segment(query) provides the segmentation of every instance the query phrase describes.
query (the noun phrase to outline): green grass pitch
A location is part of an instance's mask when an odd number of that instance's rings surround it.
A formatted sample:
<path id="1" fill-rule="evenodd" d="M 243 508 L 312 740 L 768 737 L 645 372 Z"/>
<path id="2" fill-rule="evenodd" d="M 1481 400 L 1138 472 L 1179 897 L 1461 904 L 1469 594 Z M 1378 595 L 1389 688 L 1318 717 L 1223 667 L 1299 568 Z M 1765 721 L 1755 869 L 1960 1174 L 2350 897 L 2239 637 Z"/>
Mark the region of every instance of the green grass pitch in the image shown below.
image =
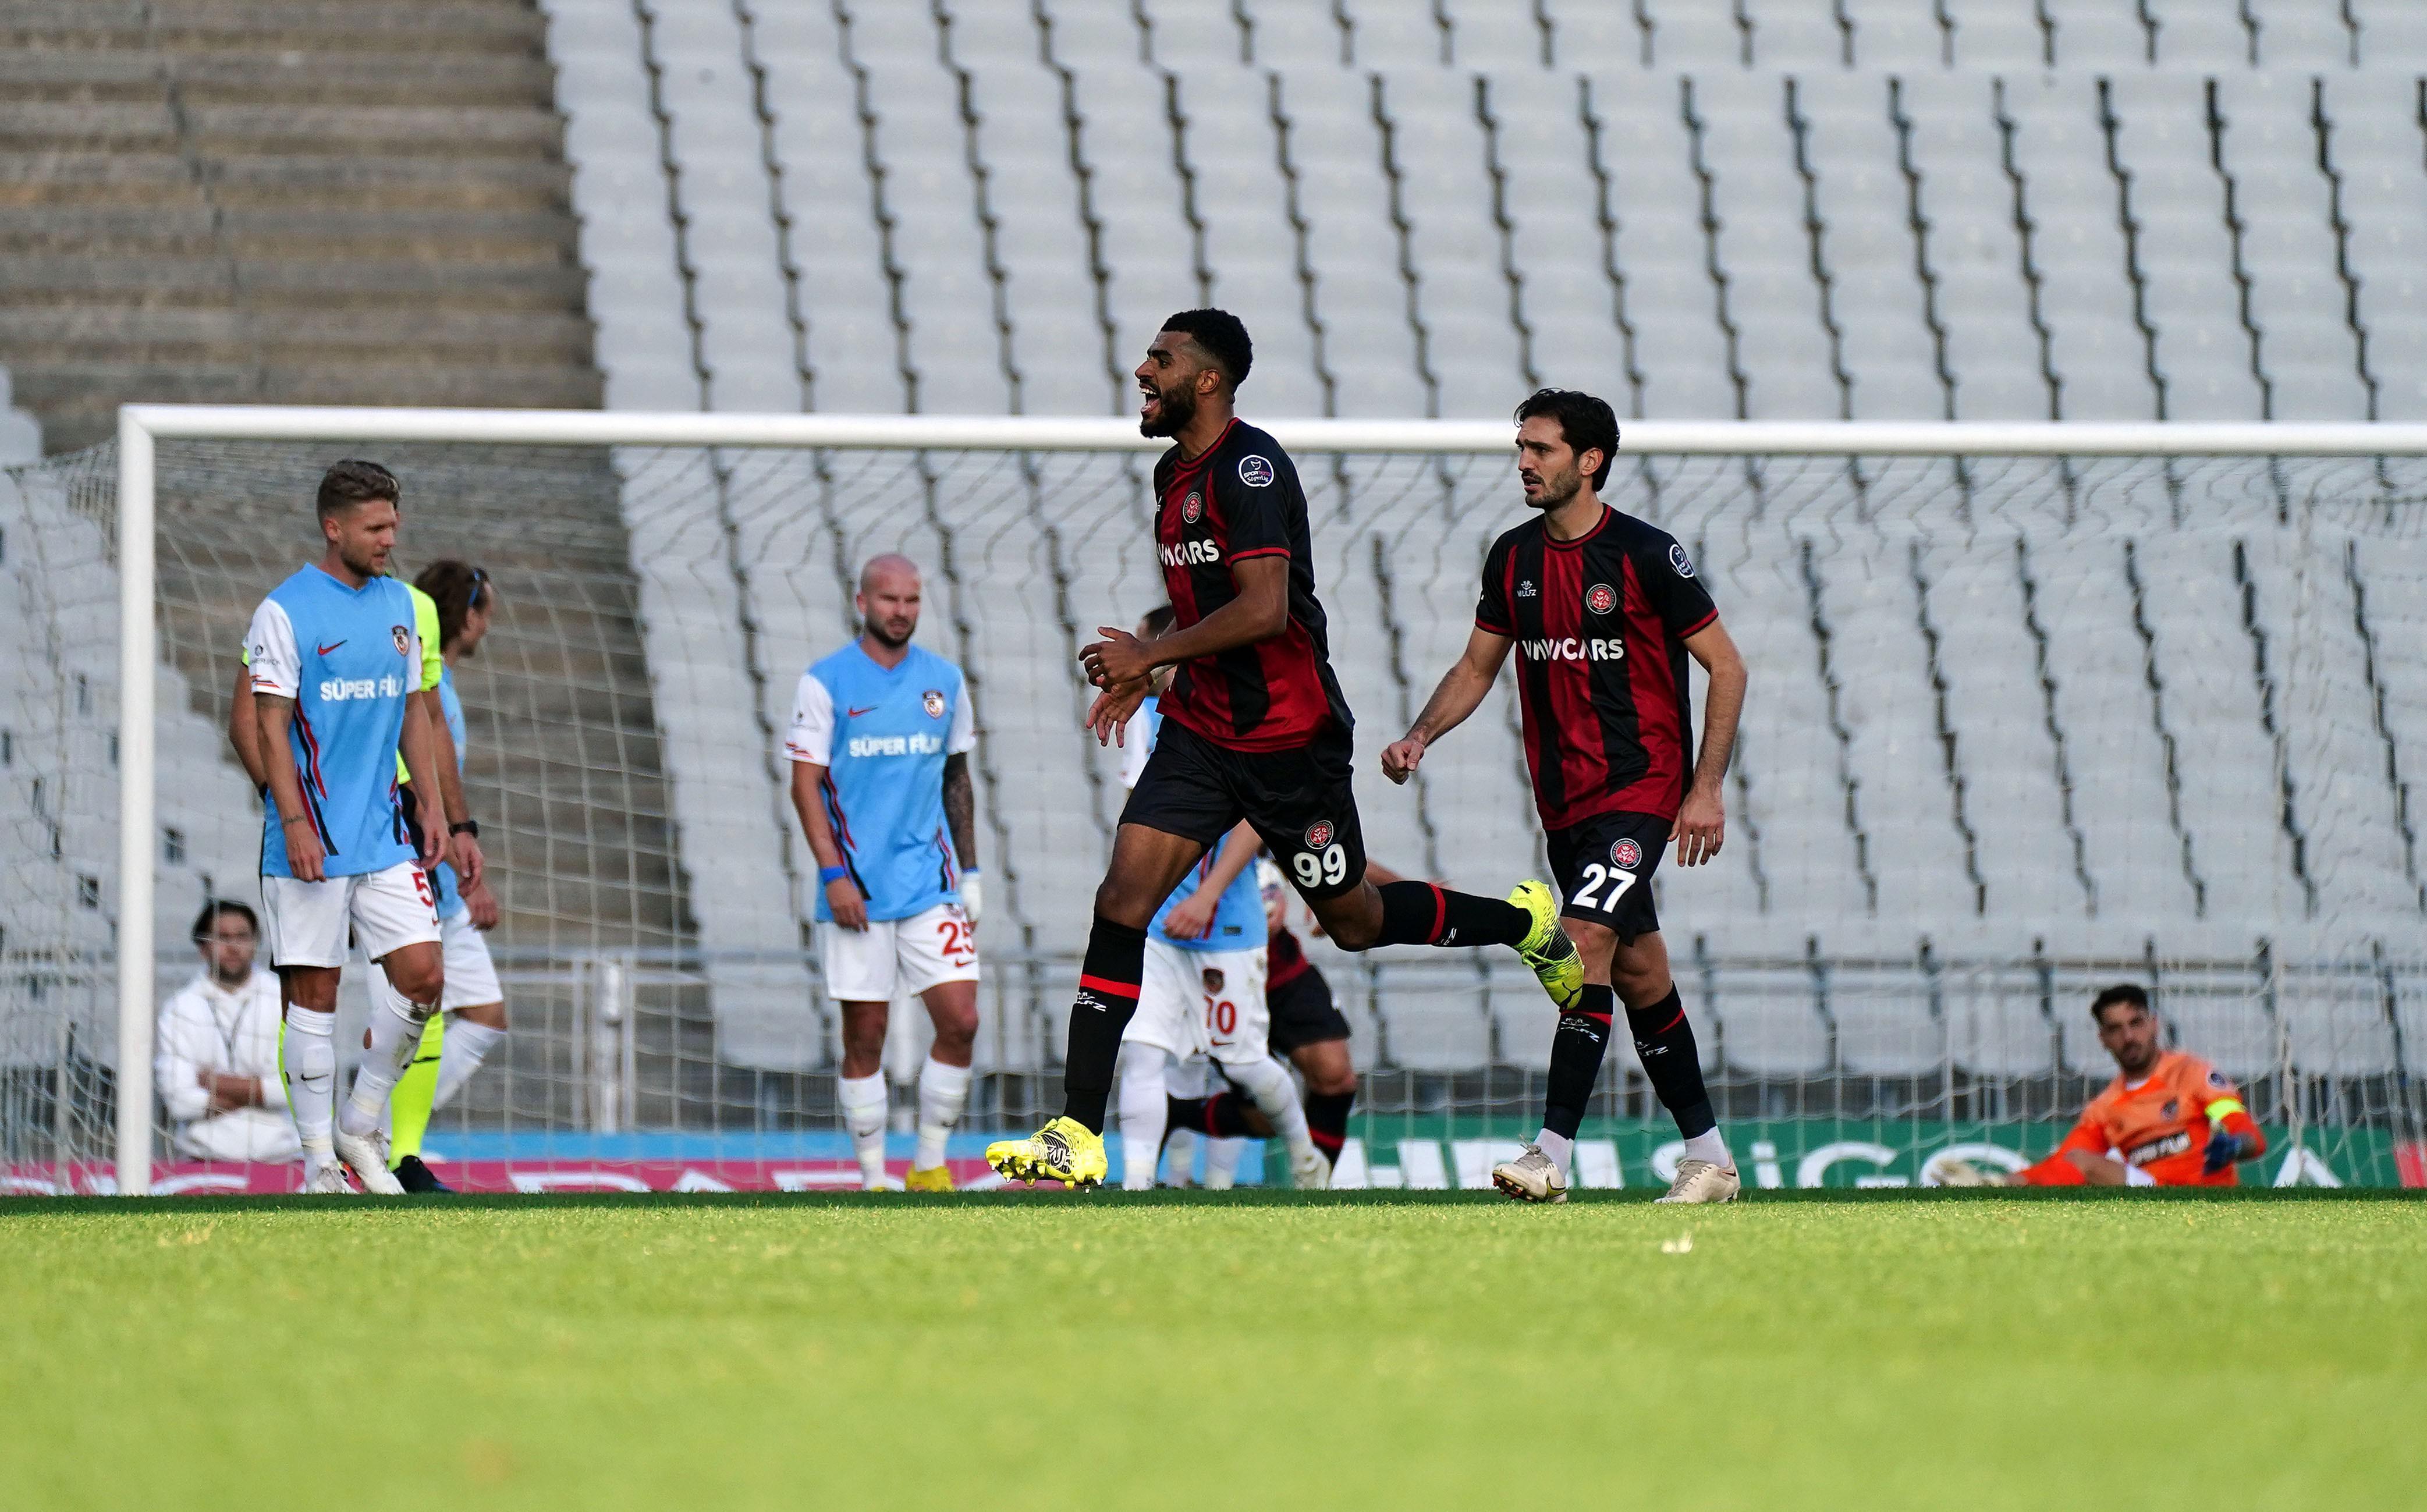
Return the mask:
<path id="1" fill-rule="evenodd" d="M 1680 1211 L 1613 1197 L 1534 1210 L 1468 1194 L 1326 1198 L 1035 1194 L 930 1198 L 866 1196 L 456 1199 L 413 1203 L 177 1200 L 143 1207 L 45 1199 L 0 1206 L 8 1293 L 0 1336 L 0 1502 L 20 1508 L 794 1508 L 1711 1507 L 2419 1506 L 2427 1474 L 2427 1203 L 2401 1196 L 1862 1195 L 1834 1201 L 1766 1194 L 1731 1209 Z"/>

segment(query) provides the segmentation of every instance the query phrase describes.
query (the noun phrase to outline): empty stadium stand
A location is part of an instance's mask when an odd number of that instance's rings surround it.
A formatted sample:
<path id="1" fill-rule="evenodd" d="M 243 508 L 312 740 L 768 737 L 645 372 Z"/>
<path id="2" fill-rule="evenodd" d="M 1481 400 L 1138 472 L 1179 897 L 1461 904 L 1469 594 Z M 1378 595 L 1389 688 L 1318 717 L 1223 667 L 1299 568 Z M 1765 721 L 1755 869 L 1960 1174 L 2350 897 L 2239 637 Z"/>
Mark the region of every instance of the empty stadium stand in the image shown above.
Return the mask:
<path id="1" fill-rule="evenodd" d="M 80 447 L 111 434 L 116 403 L 141 400 L 588 406 L 599 398 L 540 14 L 523 0 L 445 0 L 441 4 L 165 0 L 10 0 L 0 8 L 0 355 L 15 371 L 19 402 L 41 416 L 54 449 Z"/>
<path id="2" fill-rule="evenodd" d="M 1027 6 L 544 0 L 610 405 L 1050 414 L 1121 413 L 1133 357 L 1163 310 L 1208 301 L 1248 312 L 1259 342 L 1251 414 L 1490 416 L 1543 382 L 1596 388 L 1635 416 L 2246 420 L 2427 418 L 2415 250 L 2427 242 L 2426 29 L 2397 0 L 2215 6 L 2098 0 L 1591 5 L 1037 0 Z M 1716 873 L 1666 885 L 1721 948 L 1774 965 L 1716 965 L 1733 1064 L 1782 1075 L 1833 1065 L 1893 1077 L 1933 1056 L 1913 1026 L 1971 1040 L 1982 1065 L 2051 1068 L 2061 1049 L 2035 1006 L 2018 1029 L 1978 979 L 1920 1015 L 1885 979 L 1815 1000 L 1809 950 L 1910 960 L 1921 937 L 1987 958 L 2175 951 L 2238 960 L 2256 948 L 2251 919 L 2417 920 L 2421 902 L 2401 773 L 2413 717 L 2360 606 L 2369 571 L 2406 572 L 2406 543 L 2355 545 L 2351 573 L 2293 570 L 2261 512 L 2243 530 L 2153 515 L 2145 489 L 2116 482 L 2098 530 L 2004 521 L 1995 548 L 1882 530 L 1814 549 L 1814 531 L 1869 515 L 1860 488 L 1801 484 L 1804 526 L 1747 529 L 1748 487 L 1623 474 L 1612 492 L 1690 540 L 1760 675 L 1736 786 L 1742 837 Z M 1126 616 L 1154 594 L 1124 536 L 1141 524 L 1135 481 L 954 480 L 947 464 L 880 466 L 856 479 L 781 477 L 747 464 L 681 485 L 627 472 L 627 509 L 709 512 L 733 537 L 732 588 L 647 587 L 643 537 L 707 519 L 636 519 L 659 694 L 714 641 L 703 707 L 780 723 L 799 663 L 846 630 L 850 561 L 901 545 L 945 578 L 938 642 L 972 668 L 1010 916 L 1033 946 L 1070 951 L 1096 857 L 1052 842 L 1075 812 L 1109 826 L 1107 770 L 1073 735 L 1067 659 L 1094 611 L 1044 590 L 1080 572 Z M 1402 721 L 1464 634 L 1474 561 L 1511 512 L 1489 475 L 1379 486 L 1441 504 L 1413 527 L 1314 477 L 1341 670 L 1370 731 Z M 789 840 L 759 829 L 775 776 L 738 725 L 678 746 L 674 787 L 717 797 L 686 823 L 735 858 L 731 903 L 702 908 L 702 938 L 781 950 L 800 926 Z M 1442 750 L 1398 852 L 1427 868 L 1497 877 L 1529 863 L 1528 813 L 1515 756 L 1488 729 Z M 1394 991 L 1377 1035 L 1384 1064 L 1441 1070 L 1539 1055 L 1490 982 Z M 2356 627 L 2309 649 L 2348 694 L 2287 777 L 2287 672 L 2255 669 L 2296 587 Z M 2237 865 L 2297 844 L 2331 875 Z M 2079 485 L 2000 466 L 2008 497 Z M 806 545 L 776 498 L 815 515 Z"/>

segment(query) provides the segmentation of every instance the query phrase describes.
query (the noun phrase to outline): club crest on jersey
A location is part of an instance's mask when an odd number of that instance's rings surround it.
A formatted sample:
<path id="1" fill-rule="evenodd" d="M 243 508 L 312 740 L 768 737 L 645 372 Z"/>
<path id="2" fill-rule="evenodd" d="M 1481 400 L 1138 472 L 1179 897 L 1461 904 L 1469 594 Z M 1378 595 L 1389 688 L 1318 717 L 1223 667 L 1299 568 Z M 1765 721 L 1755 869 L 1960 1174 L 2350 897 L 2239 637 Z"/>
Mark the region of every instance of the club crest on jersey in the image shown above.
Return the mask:
<path id="1" fill-rule="evenodd" d="M 1243 459 L 1239 465 L 1238 474 L 1242 482 L 1250 487 L 1262 488 L 1270 485 L 1276 477 L 1273 465 L 1267 459 L 1257 455 L 1251 455 Z"/>
<path id="2" fill-rule="evenodd" d="M 1690 560 L 1681 545 L 1672 543 L 1669 551 L 1669 560 L 1671 565 L 1681 577 L 1691 578 L 1695 577 L 1695 569 Z"/>
<path id="3" fill-rule="evenodd" d="M 1604 583 L 1596 583 L 1588 590 L 1585 599 L 1587 608 L 1595 615 L 1606 615 L 1616 608 L 1618 601 L 1617 592 L 1609 585 Z"/>
<path id="4" fill-rule="evenodd" d="M 392 637 L 397 652 L 400 655 L 406 655 L 410 653 L 412 631 L 406 626 L 401 625 L 392 626 Z"/>
<path id="5" fill-rule="evenodd" d="M 945 710 L 945 696 L 940 691 L 932 689 L 924 691 L 922 695 L 922 706 L 929 718 L 941 718 Z"/>
<path id="6" fill-rule="evenodd" d="M 1637 841 L 1632 838 L 1621 838 L 1613 844 L 1610 854 L 1613 864 L 1621 870 L 1632 870 L 1639 865 L 1641 860 L 1641 851 Z"/>
<path id="7" fill-rule="evenodd" d="M 1201 975 L 1204 990 L 1210 994 L 1218 994 L 1223 990 L 1226 980 L 1225 972 L 1220 969 L 1208 967 L 1202 970 Z"/>
<path id="8" fill-rule="evenodd" d="M 1200 493 L 1193 491 L 1185 497 L 1181 513 L 1184 522 L 1192 525 L 1199 521 L 1203 512 L 1203 500 Z"/>
<path id="9" fill-rule="evenodd" d="M 1305 842 L 1308 850 L 1320 851 L 1326 848 L 1332 842 L 1335 833 L 1333 824 L 1328 821 L 1320 821 L 1311 826 L 1305 833 Z"/>

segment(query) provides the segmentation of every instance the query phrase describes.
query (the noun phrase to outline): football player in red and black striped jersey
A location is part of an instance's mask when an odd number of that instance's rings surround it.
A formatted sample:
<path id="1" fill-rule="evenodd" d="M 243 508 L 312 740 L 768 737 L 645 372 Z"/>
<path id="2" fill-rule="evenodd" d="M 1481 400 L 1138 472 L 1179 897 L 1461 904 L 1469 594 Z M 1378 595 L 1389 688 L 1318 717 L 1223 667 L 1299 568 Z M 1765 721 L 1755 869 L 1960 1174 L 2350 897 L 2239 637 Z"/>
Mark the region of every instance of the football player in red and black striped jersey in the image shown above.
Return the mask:
<path id="1" fill-rule="evenodd" d="M 1618 422 L 1606 402 L 1578 392 L 1542 389 L 1518 407 L 1517 466 L 1527 504 L 1540 513 L 1497 539 L 1489 555 L 1471 642 L 1404 738 L 1382 753 L 1385 774 L 1404 783 L 1429 745 L 1470 715 L 1515 648 L 1526 756 L 1570 932 L 1586 960 L 1584 1001 L 1563 1012 L 1554 1042 L 1543 1130 L 1533 1146 L 1493 1173 L 1502 1191 L 1531 1201 L 1564 1201 L 1573 1141 L 1621 1000 L 1647 1078 L 1677 1121 L 1686 1147 L 1668 1202 L 1729 1201 L 1740 1187 L 1702 1080 L 1697 1049 L 1658 931 L 1649 883 L 1673 833 L 1680 866 L 1697 866 L 1718 854 L 1725 833 L 1722 787 L 1747 685 L 1744 665 L 1684 546 L 1655 527 L 1610 509 L 1597 496 L 1618 452 Z M 1688 658 L 1706 672 L 1705 729 L 1697 756 L 1688 694 Z"/>
<path id="2" fill-rule="evenodd" d="M 1244 820 L 1249 822 L 1335 942 L 1353 951 L 1390 943 L 1516 948 L 1564 1012 L 1582 997 L 1583 969 L 1547 886 L 1528 880 L 1502 902 L 1413 882 L 1371 883 L 1351 784 L 1352 718 L 1328 663 L 1327 618 L 1315 593 L 1306 499 L 1291 459 L 1271 435 L 1236 418 L 1234 394 L 1250 370 L 1252 347 L 1243 323 L 1225 311 L 1200 308 L 1168 317 L 1138 368 L 1142 432 L 1175 442 L 1155 467 L 1156 543 L 1176 626 L 1151 642 L 1107 625 L 1081 658 L 1098 693 L 1085 721 L 1103 743 L 1120 738 L 1159 667 L 1176 667 L 1156 744 L 1124 810 L 1093 921 L 1067 1036 L 1065 1113 L 1032 1138 L 997 1142 L 986 1158 L 1003 1177 L 1094 1184 L 1107 1170 L 1100 1136 L 1120 1039 L 1138 999 L 1148 924 L 1161 902 L 1203 853 Z"/>

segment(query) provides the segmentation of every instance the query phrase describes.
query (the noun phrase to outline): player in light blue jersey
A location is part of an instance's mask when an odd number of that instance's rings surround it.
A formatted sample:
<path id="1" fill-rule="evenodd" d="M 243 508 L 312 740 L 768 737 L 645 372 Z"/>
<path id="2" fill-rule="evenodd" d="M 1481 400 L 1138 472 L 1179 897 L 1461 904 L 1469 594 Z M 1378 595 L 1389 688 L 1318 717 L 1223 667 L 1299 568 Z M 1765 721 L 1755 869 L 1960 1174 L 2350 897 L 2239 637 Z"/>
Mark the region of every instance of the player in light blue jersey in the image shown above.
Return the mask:
<path id="1" fill-rule="evenodd" d="M 397 481 L 383 467 L 348 460 L 329 468 L 316 500 L 325 554 L 278 586 L 254 612 L 246 644 L 269 798 L 262 851 L 265 941 L 282 979 L 286 1007 L 281 1059 L 306 1167 L 306 1192 L 348 1193 L 347 1167 L 368 1192 L 398 1195 L 383 1130 L 389 1094 L 444 992 L 440 932 L 427 870 L 440 859 L 446 839 L 435 825 L 415 845 L 399 800 L 396 767 L 399 751 L 419 791 L 439 792 L 436 736 L 413 695 L 419 688 L 420 648 L 409 590 L 385 575 L 399 523 Z M 373 1013 L 366 1052 L 343 1109 L 334 1109 L 335 994 L 350 935 L 383 969 L 403 1011 Z"/>
<path id="2" fill-rule="evenodd" d="M 806 669 L 800 682 L 784 752 L 791 764 L 790 796 L 822 874 L 814 910 L 827 991 L 841 1008 L 843 1056 L 838 1097 L 869 1189 L 885 1185 L 884 1145 L 888 1096 L 881 1064 L 890 1001 L 897 994 L 920 996 L 935 1025 L 935 1042 L 918 1081 L 919 1118 L 916 1152 L 905 1183 L 911 1190 L 950 1191 L 945 1143 L 966 1102 L 977 1019 L 979 878 L 969 753 L 977 741 L 964 675 L 955 665 L 910 643 L 920 618 L 921 585 L 917 566 L 899 555 L 883 555 L 864 566 L 855 602 L 864 630 L 858 639 Z"/>
<path id="3" fill-rule="evenodd" d="M 1269 1018 L 1265 990 L 1267 926 L 1253 867 L 1262 843 L 1251 824 L 1243 821 L 1206 853 L 1160 906 L 1149 928 L 1137 1008 L 1122 1033 L 1117 1108 L 1124 1152 L 1123 1186 L 1133 1191 L 1152 1187 L 1167 1125 L 1168 1097 L 1175 1089 L 1195 1097 L 1201 1074 L 1192 1063 L 1206 1061 L 1252 1097 L 1291 1149 L 1294 1182 L 1313 1188 L 1327 1184 L 1328 1162 L 1314 1144 L 1287 1070 L 1268 1050 Z M 1161 729 L 1160 682 L 1132 721 L 1125 751 L 1124 786 L 1135 787 Z M 1147 640 L 1169 631 L 1174 614 L 1167 605 L 1148 613 L 1137 633 Z"/>

